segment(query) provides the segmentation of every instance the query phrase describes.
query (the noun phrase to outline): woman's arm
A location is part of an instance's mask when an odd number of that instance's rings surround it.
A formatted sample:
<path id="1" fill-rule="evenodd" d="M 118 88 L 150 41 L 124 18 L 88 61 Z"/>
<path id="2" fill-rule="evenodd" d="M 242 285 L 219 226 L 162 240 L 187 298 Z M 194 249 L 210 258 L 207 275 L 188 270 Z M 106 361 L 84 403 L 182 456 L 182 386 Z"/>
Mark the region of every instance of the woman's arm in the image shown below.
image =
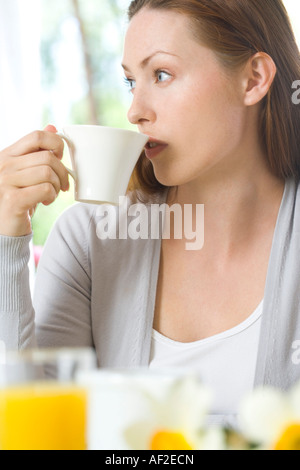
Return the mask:
<path id="1" fill-rule="evenodd" d="M 91 290 L 90 265 L 88 253 L 89 223 L 92 210 L 84 206 L 76 205 L 62 215 L 52 231 L 45 247 L 39 266 L 35 285 L 34 304 L 33 308 L 30 288 L 28 263 L 30 255 L 29 245 L 31 240 L 31 235 L 23 237 L 10 237 L 0 236 L 0 341 L 4 342 L 7 350 L 16 350 L 37 347 L 93 347 L 91 319 Z"/>
<path id="2" fill-rule="evenodd" d="M 36 331 L 38 347 L 93 347 L 93 342 L 91 320 L 91 284 L 90 265 L 88 249 L 90 222 L 94 209 L 88 206 L 76 204 L 65 212 L 57 222 L 48 239 L 39 264 L 34 293 L 34 306 L 36 313 Z"/>
<path id="3" fill-rule="evenodd" d="M 27 348 L 31 348 L 36 346 L 34 320 L 34 311 L 32 305 L 29 278 L 29 270 L 28 265 L 30 254 L 29 244 L 31 240 L 31 235 L 17 238 L 0 236 L 0 341 L 4 342 L 6 350 L 15 350 Z"/>
<path id="4" fill-rule="evenodd" d="M 90 318 L 90 281 L 88 272 L 87 249 L 88 240 L 86 219 L 82 220 L 77 218 L 77 224 L 73 225 L 76 215 L 69 226 L 64 217 L 53 231 L 43 257 L 37 279 L 35 301 L 36 313 L 33 308 L 30 289 L 28 264 L 30 255 L 31 225 L 30 216 L 38 203 L 49 204 L 55 200 L 59 191 L 68 189 L 68 174 L 61 162 L 64 142 L 54 133 L 54 129 L 49 127 L 46 132 L 35 132 L 23 138 L 16 143 L 0 152 L 0 341 L 4 342 L 8 350 L 31 348 L 37 344 L 48 347 L 61 346 L 80 346 L 92 344 Z M 35 314 L 37 319 L 38 333 L 36 341 Z"/>

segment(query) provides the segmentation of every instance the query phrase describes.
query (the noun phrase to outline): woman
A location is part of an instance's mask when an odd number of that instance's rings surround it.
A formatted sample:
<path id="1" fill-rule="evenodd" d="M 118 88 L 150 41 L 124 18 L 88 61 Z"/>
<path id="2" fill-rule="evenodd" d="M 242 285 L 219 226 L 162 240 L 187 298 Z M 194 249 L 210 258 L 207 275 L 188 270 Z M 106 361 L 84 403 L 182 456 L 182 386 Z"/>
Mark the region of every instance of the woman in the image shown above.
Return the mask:
<path id="1" fill-rule="evenodd" d="M 255 386 L 265 384 L 287 388 L 300 377 L 300 369 L 292 359 L 300 332 L 298 236 L 300 230 L 298 181 L 299 175 L 299 108 L 292 103 L 292 84 L 300 75 L 299 54 L 286 12 L 281 1 L 169 0 L 134 0 L 129 7 L 130 21 L 125 41 L 123 67 L 133 98 L 128 117 L 150 140 L 135 170 L 139 198 L 148 202 L 158 198 L 170 204 L 205 204 L 205 245 L 198 252 L 185 250 L 186 239 L 138 240 L 100 240 L 97 236 L 97 207 L 77 204 L 62 216 L 49 238 L 39 269 L 33 309 L 29 294 L 27 266 L 31 234 L 30 215 L 37 203 L 51 204 L 60 190 L 68 190 L 67 172 L 60 162 L 64 145 L 53 128 L 31 134 L 0 153 L 1 337 L 11 349 L 41 346 L 95 346 L 100 367 L 181 367 L 194 369 L 215 392 L 214 413 L 229 421 L 236 413 L 240 398 Z"/>

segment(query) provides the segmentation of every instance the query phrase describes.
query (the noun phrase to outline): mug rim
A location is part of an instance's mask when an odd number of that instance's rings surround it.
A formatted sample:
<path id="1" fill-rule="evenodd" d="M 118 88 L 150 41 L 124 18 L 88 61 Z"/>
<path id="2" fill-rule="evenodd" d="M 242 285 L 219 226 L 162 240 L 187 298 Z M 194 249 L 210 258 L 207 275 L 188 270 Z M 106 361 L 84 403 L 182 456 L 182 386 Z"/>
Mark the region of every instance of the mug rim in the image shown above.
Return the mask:
<path id="1" fill-rule="evenodd" d="M 67 129 L 73 128 L 84 129 L 82 128 L 89 129 L 104 129 L 112 132 L 119 131 L 117 132 L 129 133 L 142 136 L 149 139 L 149 135 L 142 133 L 132 129 L 127 129 L 118 127 L 106 126 L 99 125 L 79 124 L 68 124 L 61 127 L 61 128 L 63 132 Z"/>

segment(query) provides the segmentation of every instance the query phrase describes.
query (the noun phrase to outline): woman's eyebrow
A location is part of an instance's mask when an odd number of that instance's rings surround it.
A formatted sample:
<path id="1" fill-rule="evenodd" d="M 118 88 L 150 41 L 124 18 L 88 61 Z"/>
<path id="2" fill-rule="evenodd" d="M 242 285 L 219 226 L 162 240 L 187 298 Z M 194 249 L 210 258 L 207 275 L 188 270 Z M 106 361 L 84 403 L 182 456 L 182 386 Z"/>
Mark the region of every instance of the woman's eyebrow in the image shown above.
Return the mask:
<path id="1" fill-rule="evenodd" d="M 140 67 L 143 68 L 144 68 L 147 66 L 151 59 L 155 57 L 156 55 L 161 54 L 169 55 L 175 57 L 179 57 L 178 55 L 168 52 L 161 50 L 157 50 L 159 51 L 156 51 L 146 58 L 140 63 Z M 122 64 L 123 69 L 128 72 L 130 72 L 130 70 L 128 66 L 124 64 Z"/>

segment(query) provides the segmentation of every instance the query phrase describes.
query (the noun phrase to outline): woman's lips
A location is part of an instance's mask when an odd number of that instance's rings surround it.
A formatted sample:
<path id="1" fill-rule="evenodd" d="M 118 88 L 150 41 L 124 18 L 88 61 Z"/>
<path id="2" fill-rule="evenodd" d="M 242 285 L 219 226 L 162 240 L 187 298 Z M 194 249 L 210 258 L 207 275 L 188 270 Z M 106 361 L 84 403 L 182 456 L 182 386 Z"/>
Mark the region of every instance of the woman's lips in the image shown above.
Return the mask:
<path id="1" fill-rule="evenodd" d="M 145 152 L 146 156 L 148 159 L 152 159 L 165 149 L 165 148 L 169 145 L 161 141 L 156 140 L 152 138 L 151 137 L 145 147 Z"/>

